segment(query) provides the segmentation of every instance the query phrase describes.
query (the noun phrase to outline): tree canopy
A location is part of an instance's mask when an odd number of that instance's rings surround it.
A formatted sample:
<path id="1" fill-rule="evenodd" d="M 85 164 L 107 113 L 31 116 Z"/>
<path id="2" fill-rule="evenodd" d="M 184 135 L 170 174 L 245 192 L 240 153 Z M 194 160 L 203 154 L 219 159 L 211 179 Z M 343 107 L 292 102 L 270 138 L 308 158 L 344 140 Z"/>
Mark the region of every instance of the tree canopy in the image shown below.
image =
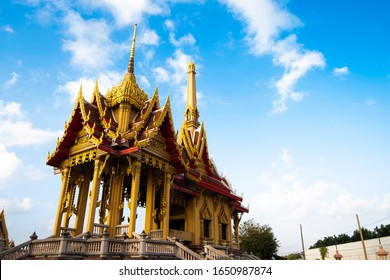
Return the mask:
<path id="1" fill-rule="evenodd" d="M 324 247 L 341 244 L 358 241 L 362 240 L 361 239 L 359 230 L 355 230 L 351 236 L 348 235 L 344 233 L 345 234 L 340 234 L 337 236 L 329 236 L 317 241 L 314 245 L 312 245 L 309 249 Z M 371 231 L 366 228 L 362 227 L 363 238 L 366 240 L 370 239 L 383 237 L 390 236 L 390 224 L 386 225 L 386 226 L 382 224 L 380 227 L 378 227 L 372 231 Z"/>
<path id="2" fill-rule="evenodd" d="M 253 253 L 253 254 L 261 259 L 272 259 L 277 252 L 279 246 L 279 242 L 276 238 L 272 230 L 272 228 L 267 225 L 261 225 L 252 219 L 242 223 L 239 228 L 240 242 L 240 249 L 249 253 Z"/>

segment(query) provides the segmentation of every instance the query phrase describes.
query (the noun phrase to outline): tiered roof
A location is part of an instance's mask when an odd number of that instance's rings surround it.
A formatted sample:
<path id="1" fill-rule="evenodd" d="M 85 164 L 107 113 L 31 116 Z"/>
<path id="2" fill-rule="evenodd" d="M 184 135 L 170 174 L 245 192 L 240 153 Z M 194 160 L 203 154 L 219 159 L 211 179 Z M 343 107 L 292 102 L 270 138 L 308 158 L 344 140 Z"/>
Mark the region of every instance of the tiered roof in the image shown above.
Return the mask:
<path id="1" fill-rule="evenodd" d="M 63 137 L 57 140 L 57 144 L 54 152 L 48 155 L 47 164 L 54 167 L 59 167 L 75 152 L 73 147 L 80 144 L 82 135 L 86 136 L 87 141 L 83 142 L 82 150 L 98 149 L 115 156 L 126 156 L 143 150 L 153 152 L 150 146 L 155 139 L 164 139 L 165 151 L 155 155 L 169 161 L 176 171 L 176 189 L 191 195 L 199 195 L 199 189 L 189 189 L 186 183 L 189 179 L 200 187 L 228 198 L 234 203 L 235 209 L 241 212 L 249 212 L 246 208 L 241 206 L 242 198 L 234 194 L 230 185 L 217 171 L 209 155 L 204 123 L 199 125 L 198 118 L 199 114 L 196 106 L 195 65 L 191 61 L 189 65 L 189 75 L 190 81 L 187 99 L 193 100 L 187 103 L 186 115 L 178 137 L 175 132 L 173 123 L 169 95 L 163 107 L 159 104 L 158 87 L 151 98 L 140 88 L 136 81 L 134 70 L 135 28 L 128 70 L 122 81 L 111 89 L 105 96 L 100 93 L 97 80 L 90 103 L 84 99 L 81 86 L 69 120 L 65 124 Z M 130 104 L 133 113 L 123 129 L 124 124 L 115 119 L 114 109 L 123 103 Z"/>

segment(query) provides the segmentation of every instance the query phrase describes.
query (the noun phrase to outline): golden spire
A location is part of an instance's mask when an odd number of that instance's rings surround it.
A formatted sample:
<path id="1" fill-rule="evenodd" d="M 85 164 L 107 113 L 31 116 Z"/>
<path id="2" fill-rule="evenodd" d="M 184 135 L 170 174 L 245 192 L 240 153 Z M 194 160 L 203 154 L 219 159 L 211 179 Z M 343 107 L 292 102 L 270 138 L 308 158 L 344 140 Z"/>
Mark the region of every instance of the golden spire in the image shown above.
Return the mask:
<path id="1" fill-rule="evenodd" d="M 119 104 L 124 102 L 128 103 L 138 109 L 144 109 L 145 103 L 149 99 L 147 95 L 139 86 L 136 81 L 136 78 L 134 74 L 134 59 L 136 36 L 136 30 L 137 24 L 134 24 L 134 31 L 130 56 L 130 60 L 128 66 L 128 70 L 124 76 L 123 81 L 116 86 L 115 86 L 106 93 L 107 106 L 111 108 Z"/>
<path id="2" fill-rule="evenodd" d="M 99 93 L 98 79 L 96 79 L 94 89 L 94 93 Z"/>
<path id="3" fill-rule="evenodd" d="M 130 59 L 128 67 L 128 72 L 134 74 L 134 60 L 135 46 L 136 36 L 136 32 L 137 24 L 134 24 L 134 31 L 132 43 Z"/>
<path id="4" fill-rule="evenodd" d="M 195 74 L 196 76 L 196 69 L 195 65 L 192 60 L 188 65 L 188 69 L 187 74 L 188 72 L 187 91 L 186 109 L 185 114 L 185 121 L 187 125 L 187 128 L 191 128 L 191 132 L 192 131 L 198 128 L 200 124 L 199 123 L 198 119 L 199 115 L 197 107 L 196 83 Z"/>

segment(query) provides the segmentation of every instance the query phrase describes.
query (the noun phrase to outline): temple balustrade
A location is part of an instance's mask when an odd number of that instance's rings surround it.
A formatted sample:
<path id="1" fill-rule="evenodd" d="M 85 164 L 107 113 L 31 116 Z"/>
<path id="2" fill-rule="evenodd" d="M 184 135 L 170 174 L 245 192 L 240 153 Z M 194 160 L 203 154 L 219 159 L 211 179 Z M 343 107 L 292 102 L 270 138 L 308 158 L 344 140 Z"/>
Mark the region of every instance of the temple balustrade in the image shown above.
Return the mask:
<path id="1" fill-rule="evenodd" d="M 191 242 L 193 238 L 193 234 L 192 232 L 182 231 L 178 230 L 170 229 L 169 234 L 169 236 L 174 237 L 176 237 L 180 240 L 187 241 Z"/>
<path id="2" fill-rule="evenodd" d="M 163 230 L 159 229 L 155 230 L 151 230 L 150 233 L 150 238 L 152 239 L 159 240 L 163 239 Z"/>
<path id="3" fill-rule="evenodd" d="M 93 232 L 92 235 L 95 236 L 102 236 L 102 233 L 103 235 L 105 229 L 108 229 L 108 226 L 103 224 L 99 224 L 95 223 L 93 228 Z"/>
<path id="4" fill-rule="evenodd" d="M 75 228 L 65 227 L 60 227 L 60 233 L 61 235 L 65 232 L 71 233 L 69 234 L 73 237 L 75 237 L 76 230 Z"/>
<path id="5" fill-rule="evenodd" d="M 109 238 L 106 230 L 99 238 L 88 233 L 84 233 L 82 238 L 73 238 L 67 231 L 60 237 L 52 237 L 40 240 L 36 239 L 36 235 L 32 235 L 30 240 L 0 253 L 0 260 L 6 260 L 29 259 L 143 259 L 147 258 L 156 259 L 167 259 L 200 260 L 204 259 L 213 260 L 227 260 L 232 259 L 232 255 L 227 255 L 229 250 L 234 248 L 223 246 L 216 246 L 208 244 L 203 246 L 203 252 L 199 254 L 193 251 L 180 242 L 183 242 L 176 237 L 168 237 L 167 240 L 157 239 L 153 239 L 143 232 L 140 234 L 132 234 L 136 238 L 128 239 L 125 235 L 120 238 Z M 243 254 L 238 257 L 241 259 L 259 259 L 252 255 Z"/>
<path id="6" fill-rule="evenodd" d="M 168 240 L 175 243 L 177 247 L 176 250 L 176 255 L 178 259 L 187 260 L 198 260 L 203 259 L 202 256 L 189 249 L 189 248 L 180 243 L 176 237 L 170 238 L 172 237 L 168 237 Z"/>
<path id="7" fill-rule="evenodd" d="M 28 240 L 30 241 L 25 242 L 14 247 L 8 249 L 0 253 L 0 259 L 3 260 L 15 260 L 22 259 L 29 255 L 31 247 L 32 240 Z"/>
<path id="8" fill-rule="evenodd" d="M 6 250 L 0 254 L 0 259 L 4 260 L 9 259 L 104 259 L 127 259 L 152 258 L 173 259 L 196 260 L 203 259 L 202 256 L 194 252 L 179 242 L 177 238 L 168 238 L 168 240 L 152 239 L 143 232 L 137 236 L 140 238 L 129 239 L 125 237 L 121 239 L 117 238 L 109 238 L 106 230 L 101 237 L 94 237 L 86 232 L 82 238 L 73 238 L 67 231 L 60 237 L 53 237 L 40 240 L 36 239 L 32 239 L 16 247 Z M 213 258 L 210 252 L 210 259 L 217 259 L 217 257 Z"/>
<path id="9" fill-rule="evenodd" d="M 129 226 L 128 224 L 124 224 L 122 225 L 118 225 L 116 226 L 116 230 L 115 235 L 118 237 L 120 237 L 124 235 L 124 234 L 128 235 L 129 230 Z"/>
<path id="10" fill-rule="evenodd" d="M 223 252 L 221 250 L 217 249 L 210 245 L 205 245 L 204 247 L 204 251 L 206 254 L 206 259 L 213 260 L 231 260 L 232 258 L 227 255 Z"/>

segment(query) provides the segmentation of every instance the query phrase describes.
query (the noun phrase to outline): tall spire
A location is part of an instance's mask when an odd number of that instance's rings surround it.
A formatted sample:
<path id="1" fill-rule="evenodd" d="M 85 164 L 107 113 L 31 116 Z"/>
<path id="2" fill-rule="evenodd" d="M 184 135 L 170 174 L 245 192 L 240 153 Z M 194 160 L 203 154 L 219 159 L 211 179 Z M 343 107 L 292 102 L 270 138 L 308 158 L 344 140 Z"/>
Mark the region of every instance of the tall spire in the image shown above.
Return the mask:
<path id="1" fill-rule="evenodd" d="M 198 120 L 199 115 L 197 107 L 196 83 L 195 74 L 196 76 L 196 69 L 195 64 L 191 61 L 188 66 L 188 69 L 187 74 L 188 72 L 187 93 L 186 107 L 185 116 L 185 121 L 188 129 L 189 127 L 191 131 L 192 131 L 198 128 L 200 124 Z"/>
<path id="2" fill-rule="evenodd" d="M 128 67 L 128 72 L 134 74 L 134 60 L 135 46 L 136 36 L 136 32 L 137 24 L 134 24 L 134 32 L 133 37 L 131 50 L 130 59 Z"/>

